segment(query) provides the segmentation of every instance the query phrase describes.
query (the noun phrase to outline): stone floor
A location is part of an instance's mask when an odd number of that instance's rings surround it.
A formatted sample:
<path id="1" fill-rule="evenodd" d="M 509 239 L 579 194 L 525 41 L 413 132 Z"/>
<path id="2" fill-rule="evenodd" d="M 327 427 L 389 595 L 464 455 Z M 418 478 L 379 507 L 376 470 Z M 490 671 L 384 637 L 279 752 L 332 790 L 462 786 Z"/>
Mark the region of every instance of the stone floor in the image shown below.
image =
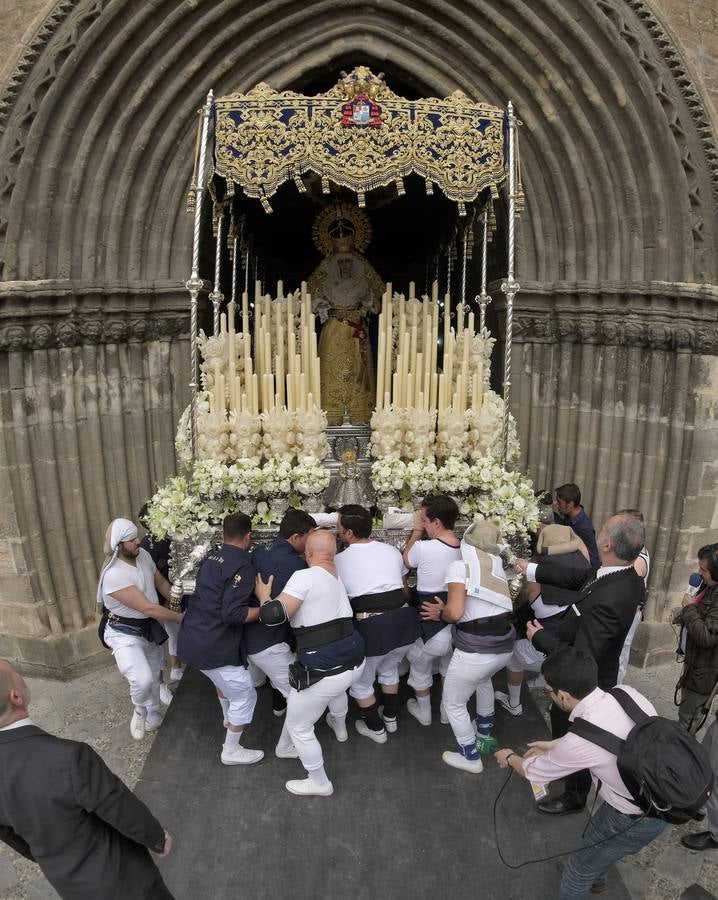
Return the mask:
<path id="1" fill-rule="evenodd" d="M 152 734 L 139 743 L 130 738 L 128 726 L 130 711 L 125 682 L 113 666 L 69 682 L 28 679 L 33 696 L 31 710 L 34 722 L 57 735 L 87 741 L 100 753 L 111 768 L 132 788 L 136 783 L 154 739 Z M 679 843 L 680 834 L 689 829 L 701 830 L 700 823 L 667 829 L 661 837 L 641 853 L 620 863 L 620 872 L 633 900 L 677 900 L 687 886 L 696 883 L 718 897 L 718 850 L 700 854 L 687 851 Z M 39 869 L 0 843 L 0 900 L 47 900 L 58 897 L 45 880 Z M 648 670 L 629 669 L 627 681 L 651 699 L 660 714 L 675 718 L 672 697 L 678 670 L 674 664 Z M 544 702 L 542 694 L 537 700 Z"/>

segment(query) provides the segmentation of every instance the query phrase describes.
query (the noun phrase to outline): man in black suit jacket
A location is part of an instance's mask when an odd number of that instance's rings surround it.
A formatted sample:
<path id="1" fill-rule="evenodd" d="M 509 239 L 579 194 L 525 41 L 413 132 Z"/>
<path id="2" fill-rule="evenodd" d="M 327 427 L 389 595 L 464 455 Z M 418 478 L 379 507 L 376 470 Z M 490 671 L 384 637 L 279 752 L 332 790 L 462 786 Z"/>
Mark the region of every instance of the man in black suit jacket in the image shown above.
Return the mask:
<path id="1" fill-rule="evenodd" d="M 163 858 L 171 851 L 171 838 L 141 801 L 112 773 L 89 745 L 51 736 L 32 723 L 28 711 L 30 693 L 26 683 L 7 661 L 0 659 L 0 838 L 26 858 L 36 861 L 61 898 L 71 900 L 173 900 L 148 850 Z"/>
<path id="2" fill-rule="evenodd" d="M 551 584 L 578 592 L 575 601 L 564 613 L 557 635 L 550 633 L 535 621 L 527 625 L 527 637 L 536 648 L 547 655 L 559 647 L 569 645 L 587 651 L 598 664 L 598 685 L 606 692 L 616 685 L 620 653 L 638 607 L 645 599 L 645 582 L 636 572 L 633 564 L 645 543 L 645 530 L 642 522 L 631 516 L 617 515 L 608 519 L 598 535 L 597 542 L 601 565 L 598 569 L 584 570 L 558 567 L 549 562 L 533 564 L 523 560 L 518 561 L 518 568 L 525 573 L 529 581 Z M 556 815 L 580 811 L 584 807 L 591 785 L 590 772 L 584 771 L 566 778 L 564 793 L 561 797 L 540 802 L 537 807 L 543 812 Z M 553 737 L 561 737 L 567 732 L 569 725 L 568 714 L 552 702 L 550 713 Z"/>

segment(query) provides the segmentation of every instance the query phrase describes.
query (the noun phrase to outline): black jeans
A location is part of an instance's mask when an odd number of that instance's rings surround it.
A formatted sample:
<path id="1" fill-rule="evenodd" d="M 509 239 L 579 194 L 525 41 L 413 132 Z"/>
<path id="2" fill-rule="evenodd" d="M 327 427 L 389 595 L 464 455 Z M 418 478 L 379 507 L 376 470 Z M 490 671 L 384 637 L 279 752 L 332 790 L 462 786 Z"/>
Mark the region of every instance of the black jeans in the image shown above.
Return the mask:
<path id="1" fill-rule="evenodd" d="M 566 777 L 564 784 L 564 793 L 562 798 L 566 806 L 576 808 L 584 808 L 592 783 L 592 778 L 589 770 L 582 770 Z M 559 738 L 566 734 L 569 728 L 569 713 L 563 710 L 553 702 L 550 708 L 550 717 L 552 738 Z"/>

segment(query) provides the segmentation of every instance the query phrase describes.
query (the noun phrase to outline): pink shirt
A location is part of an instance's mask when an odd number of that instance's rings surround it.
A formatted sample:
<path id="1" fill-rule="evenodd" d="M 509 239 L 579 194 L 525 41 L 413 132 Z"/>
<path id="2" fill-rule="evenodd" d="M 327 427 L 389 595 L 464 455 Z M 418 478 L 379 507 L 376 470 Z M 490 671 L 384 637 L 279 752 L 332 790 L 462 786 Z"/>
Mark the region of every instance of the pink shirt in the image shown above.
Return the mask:
<path id="1" fill-rule="evenodd" d="M 525 760 L 523 766 L 526 777 L 531 781 L 541 783 L 551 782 L 583 769 L 590 769 L 594 779 L 601 780 L 600 797 L 620 812 L 633 815 L 642 812 L 630 798 L 630 793 L 619 775 L 615 756 L 604 749 L 572 733 L 567 733 L 546 755 Z M 578 703 L 569 716 L 570 722 L 580 717 L 625 740 L 635 724 L 626 714 L 612 696 L 597 688 Z M 656 716 L 656 710 L 650 702 L 633 688 L 622 687 L 647 714 Z"/>

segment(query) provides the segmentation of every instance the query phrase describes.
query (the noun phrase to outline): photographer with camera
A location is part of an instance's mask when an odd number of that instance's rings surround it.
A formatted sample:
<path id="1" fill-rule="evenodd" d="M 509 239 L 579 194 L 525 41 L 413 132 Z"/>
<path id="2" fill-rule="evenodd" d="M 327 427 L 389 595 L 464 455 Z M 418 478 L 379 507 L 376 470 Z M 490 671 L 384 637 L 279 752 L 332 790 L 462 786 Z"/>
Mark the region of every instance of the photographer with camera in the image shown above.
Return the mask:
<path id="1" fill-rule="evenodd" d="M 624 856 L 636 853 L 659 835 L 667 824 L 663 819 L 648 816 L 630 799 L 631 795 L 619 773 L 616 754 L 571 731 L 556 740 L 531 742 L 526 754 L 522 757 L 509 748 L 498 750 L 494 757 L 501 768 L 509 767 L 533 783 L 549 783 L 587 768 L 599 784 L 598 792 L 603 802 L 589 823 L 579 849 L 570 855 L 565 867 L 559 893 L 560 900 L 575 900 L 603 890 L 609 868 Z M 572 647 L 564 647 L 551 654 L 542 666 L 546 690 L 553 702 L 566 713 L 571 723 L 579 718 L 624 740 L 634 728 L 634 723 L 615 698 L 598 687 L 598 667 L 595 660 L 585 651 Z M 657 713 L 648 700 L 632 688 L 622 687 L 623 691 L 650 717 Z"/>
<path id="2" fill-rule="evenodd" d="M 335 568 L 336 540 L 333 533 L 323 530 L 311 531 L 306 541 L 305 556 L 308 568 L 292 574 L 278 598 L 271 599 L 273 576 L 266 583 L 257 575 L 255 592 L 261 603 L 260 618 L 265 625 L 278 626 L 289 620 L 297 645 L 297 662 L 289 667 L 290 692 L 287 703 L 286 728 L 308 777 L 288 781 L 285 786 L 289 792 L 298 795 L 332 796 L 333 786 L 325 771 L 322 750 L 314 730 L 315 724 L 328 705 L 327 723 L 340 743 L 347 740 L 346 719 L 348 708 L 347 689 L 361 677 L 365 663 L 363 638 L 354 629 L 351 604 Z"/>
<path id="3" fill-rule="evenodd" d="M 698 575 L 691 576 L 691 584 L 682 599 L 682 605 L 673 618 L 674 624 L 681 624 L 680 646 L 684 654 L 684 664 L 677 688 L 680 692 L 679 723 L 692 733 L 698 731 L 706 716 L 701 711 L 714 688 L 718 674 L 718 542 L 700 548 L 697 555 Z"/>

